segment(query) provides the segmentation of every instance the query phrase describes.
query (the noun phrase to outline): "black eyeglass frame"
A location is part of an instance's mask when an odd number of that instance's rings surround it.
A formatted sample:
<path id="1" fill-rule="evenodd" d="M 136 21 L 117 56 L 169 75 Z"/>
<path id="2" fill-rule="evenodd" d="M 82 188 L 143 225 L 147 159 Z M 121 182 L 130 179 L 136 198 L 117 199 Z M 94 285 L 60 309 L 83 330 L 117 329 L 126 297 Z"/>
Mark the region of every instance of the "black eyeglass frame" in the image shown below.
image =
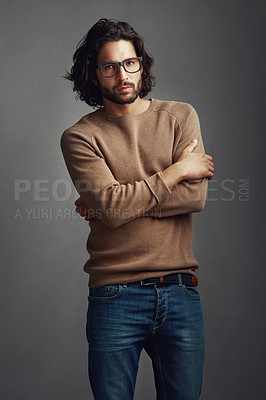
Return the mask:
<path id="1" fill-rule="evenodd" d="M 141 68 L 142 64 L 142 57 L 130 57 L 132 58 L 128 58 L 120 62 L 107 62 L 100 64 L 96 66 L 99 70 L 100 68 L 101 73 L 104 78 L 111 78 L 115 76 L 119 73 L 120 67 L 121 65 L 127 73 L 131 73 L 131 74 L 139 72 Z M 138 58 L 140 65 L 138 70 L 133 72 L 127 70 L 124 64 L 125 63 L 130 60 L 137 60 Z M 108 76 L 104 75 L 103 71 L 102 69 L 104 65 L 110 65 L 108 64 L 113 64 L 117 65 L 117 71 L 115 74 Z"/>

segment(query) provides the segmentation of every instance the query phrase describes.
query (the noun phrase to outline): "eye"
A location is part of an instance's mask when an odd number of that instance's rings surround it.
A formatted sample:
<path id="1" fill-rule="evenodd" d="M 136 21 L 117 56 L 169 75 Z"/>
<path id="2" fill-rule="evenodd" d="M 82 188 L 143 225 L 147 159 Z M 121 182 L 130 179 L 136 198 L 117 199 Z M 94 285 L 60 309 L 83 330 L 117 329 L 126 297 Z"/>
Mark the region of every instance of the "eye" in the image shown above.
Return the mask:
<path id="1" fill-rule="evenodd" d="M 115 68 L 115 64 L 106 64 L 103 66 L 103 70 L 106 71 L 110 71 L 114 69 Z"/>
<path id="2" fill-rule="evenodd" d="M 130 66 L 128 67 L 133 66 L 136 64 L 136 60 L 134 59 L 130 59 L 126 61 L 126 66 Z"/>

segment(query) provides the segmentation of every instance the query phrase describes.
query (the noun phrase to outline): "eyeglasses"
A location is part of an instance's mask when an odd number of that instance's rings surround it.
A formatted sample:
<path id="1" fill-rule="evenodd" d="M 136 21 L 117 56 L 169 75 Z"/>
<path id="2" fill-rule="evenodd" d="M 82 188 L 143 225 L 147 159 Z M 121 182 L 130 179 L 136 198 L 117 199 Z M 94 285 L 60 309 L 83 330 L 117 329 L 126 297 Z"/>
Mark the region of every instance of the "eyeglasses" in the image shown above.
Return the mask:
<path id="1" fill-rule="evenodd" d="M 97 68 L 99 68 L 103 77 L 108 78 L 114 77 L 115 76 L 119 73 L 120 67 L 121 66 L 123 66 L 124 70 L 129 73 L 135 73 L 139 71 L 141 69 L 142 57 L 136 57 L 134 58 L 130 58 L 120 62 L 113 62 L 105 63 L 97 65 Z"/>

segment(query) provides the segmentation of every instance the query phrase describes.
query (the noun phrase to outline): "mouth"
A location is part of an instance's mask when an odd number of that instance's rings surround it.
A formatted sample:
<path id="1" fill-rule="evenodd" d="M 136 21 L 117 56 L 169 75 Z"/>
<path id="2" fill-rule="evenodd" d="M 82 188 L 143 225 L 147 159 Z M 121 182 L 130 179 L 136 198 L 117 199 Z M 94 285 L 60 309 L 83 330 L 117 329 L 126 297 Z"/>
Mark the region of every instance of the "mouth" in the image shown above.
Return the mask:
<path id="1" fill-rule="evenodd" d="M 121 85 L 116 88 L 116 90 L 120 93 L 127 93 L 131 91 L 133 89 L 134 85 L 130 83 L 125 83 Z"/>
<path id="2" fill-rule="evenodd" d="M 125 93 L 129 92 L 132 88 L 132 86 L 126 85 L 128 86 L 123 85 L 125 86 L 122 86 L 118 88 L 117 89 L 118 92 L 121 93 Z"/>

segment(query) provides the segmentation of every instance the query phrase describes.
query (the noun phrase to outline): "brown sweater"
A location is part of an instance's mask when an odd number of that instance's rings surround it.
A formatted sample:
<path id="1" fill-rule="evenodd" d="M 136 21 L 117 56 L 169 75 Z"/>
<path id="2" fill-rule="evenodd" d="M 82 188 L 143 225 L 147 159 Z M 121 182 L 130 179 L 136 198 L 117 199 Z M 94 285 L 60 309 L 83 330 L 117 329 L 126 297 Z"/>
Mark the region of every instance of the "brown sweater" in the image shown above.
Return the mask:
<path id="1" fill-rule="evenodd" d="M 77 190 L 84 200 L 95 212 L 96 218 L 90 221 L 90 231 L 86 247 L 90 256 L 83 269 L 90 274 L 89 286 L 94 287 L 110 284 L 132 282 L 151 277 L 159 277 L 175 272 L 188 272 L 194 274 L 199 265 L 193 253 L 192 245 L 193 222 L 191 213 L 201 211 L 205 203 L 208 179 L 182 181 L 171 191 L 163 180 L 161 171 L 177 161 L 182 151 L 195 137 L 199 140 L 194 152 L 204 152 L 198 117 L 193 107 L 186 103 L 162 101 L 151 99 L 150 108 L 139 115 L 110 116 L 101 109 L 84 116 L 81 120 L 64 132 L 61 139 L 61 147 L 70 176 Z"/>

